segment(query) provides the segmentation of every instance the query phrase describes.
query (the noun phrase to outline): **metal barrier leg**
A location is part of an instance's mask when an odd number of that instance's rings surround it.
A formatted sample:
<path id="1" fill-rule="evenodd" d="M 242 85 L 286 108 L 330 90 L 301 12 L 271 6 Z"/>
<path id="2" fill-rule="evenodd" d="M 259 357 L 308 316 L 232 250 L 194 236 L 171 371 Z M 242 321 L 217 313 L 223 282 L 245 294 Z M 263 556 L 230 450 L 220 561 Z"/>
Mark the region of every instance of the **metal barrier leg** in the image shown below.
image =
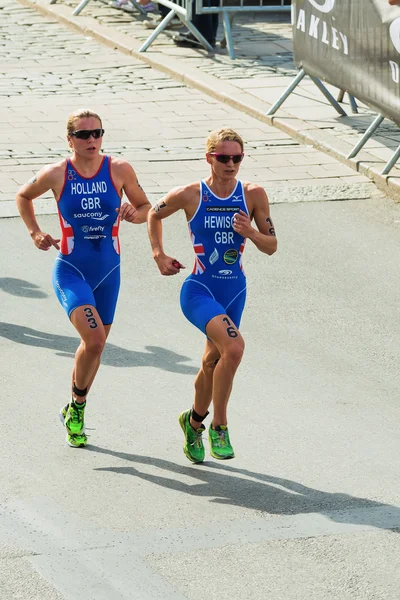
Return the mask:
<path id="1" fill-rule="evenodd" d="M 351 151 L 346 158 L 349 159 L 355 157 L 358 153 L 382 122 L 384 120 L 384 116 L 381 114 L 379 114 L 368 128 L 358 143 L 354 147 Z"/>
<path id="2" fill-rule="evenodd" d="M 154 31 L 139 49 L 138 52 L 145 52 L 148 48 L 161 32 L 163 31 L 174 16 L 178 16 L 181 21 L 187 28 L 206 49 L 211 52 L 213 51 L 213 47 L 209 43 L 201 34 L 197 29 L 191 22 L 187 20 L 178 12 L 171 10 L 162 21 Z M 90 0 L 83 0 L 88 1 Z"/>
<path id="3" fill-rule="evenodd" d="M 298 74 L 292 82 L 285 91 L 276 102 L 269 110 L 266 115 L 271 115 L 275 114 L 275 113 L 288 97 L 291 93 L 305 76 L 306 74 L 304 70 L 305 69 L 301 69 Z"/>
<path id="4" fill-rule="evenodd" d="M 79 14 L 88 3 L 91 0 L 82 0 L 80 3 L 72 13 L 74 16 L 79 15 Z"/>
<path id="5" fill-rule="evenodd" d="M 311 79 L 320 90 L 327 99 L 335 109 L 341 116 L 347 116 L 346 112 L 343 109 L 340 105 L 330 93 L 327 89 L 318 78 L 315 77 L 310 75 Z"/>
<path id="6" fill-rule="evenodd" d="M 229 55 L 231 59 L 235 59 L 235 53 L 233 45 L 232 33 L 231 28 L 231 24 L 228 12 L 226 10 L 224 11 L 223 12 L 223 22 L 224 26 L 225 38 L 228 49 Z"/>
<path id="7" fill-rule="evenodd" d="M 340 90 L 338 96 L 337 101 L 341 103 L 341 101 L 342 103 L 344 98 L 345 92 L 344 90 Z"/>
<path id="8" fill-rule="evenodd" d="M 189 30 L 204 47 L 210 52 L 214 52 L 214 48 L 211 45 L 203 36 L 193 24 L 191 21 L 187 21 L 182 16 L 180 17 L 182 21 Z"/>
<path id="9" fill-rule="evenodd" d="M 176 11 L 171 10 L 156 28 L 153 32 L 149 37 L 139 49 L 138 52 L 144 52 L 165 28 L 173 18 L 177 15 Z"/>
<path id="10" fill-rule="evenodd" d="M 383 175 L 387 175 L 393 167 L 399 158 L 400 156 L 400 144 L 390 160 L 389 161 L 385 166 L 381 173 Z"/>
<path id="11" fill-rule="evenodd" d="M 358 114 L 358 107 L 355 99 L 352 95 L 347 92 L 348 94 L 349 102 L 352 112 Z M 345 93 L 346 93 L 345 90 L 340 90 L 337 99 L 338 102 L 341 103 L 343 102 Z"/>
<path id="12" fill-rule="evenodd" d="M 138 11 L 138 12 L 144 16 L 147 16 L 147 13 L 141 5 L 135 0 L 129 0 L 130 4 L 132 4 Z"/>
<path id="13" fill-rule="evenodd" d="M 220 42 L 220 46 L 223 50 L 224 49 L 227 47 L 227 41 L 225 33 L 225 30 L 223 40 L 222 38 Z M 229 19 L 230 27 L 232 28 L 233 25 L 234 13 L 229 12 L 228 15 L 229 15 Z"/>
<path id="14" fill-rule="evenodd" d="M 355 98 L 350 94 L 348 94 L 349 98 L 349 102 L 353 113 L 358 114 L 358 107 Z"/>

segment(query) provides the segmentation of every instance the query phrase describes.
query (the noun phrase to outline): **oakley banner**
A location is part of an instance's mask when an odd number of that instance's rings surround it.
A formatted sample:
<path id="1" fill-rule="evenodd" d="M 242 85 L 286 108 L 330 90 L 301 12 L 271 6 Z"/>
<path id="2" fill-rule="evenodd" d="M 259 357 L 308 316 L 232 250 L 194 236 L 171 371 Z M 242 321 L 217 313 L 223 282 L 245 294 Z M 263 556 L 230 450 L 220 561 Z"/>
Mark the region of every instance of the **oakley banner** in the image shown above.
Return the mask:
<path id="1" fill-rule="evenodd" d="M 309 74 L 317 77 L 351 94 L 385 116 L 400 125 L 400 6 L 389 6 L 388 0 L 294 0 L 292 10 L 293 33 L 295 62 Z"/>

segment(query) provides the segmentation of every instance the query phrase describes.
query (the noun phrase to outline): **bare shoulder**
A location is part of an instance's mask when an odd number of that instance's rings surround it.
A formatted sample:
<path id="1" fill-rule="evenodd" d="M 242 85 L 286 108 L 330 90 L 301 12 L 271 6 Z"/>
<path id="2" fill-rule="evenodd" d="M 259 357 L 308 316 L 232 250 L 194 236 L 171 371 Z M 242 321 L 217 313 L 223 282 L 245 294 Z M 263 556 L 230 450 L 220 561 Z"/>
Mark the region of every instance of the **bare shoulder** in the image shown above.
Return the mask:
<path id="1" fill-rule="evenodd" d="M 175 206 L 184 210 L 188 219 L 190 219 L 196 211 L 200 200 L 200 182 L 194 182 L 183 186 L 176 187 L 168 193 L 165 199 L 167 203 L 169 199 Z"/>
<path id="2" fill-rule="evenodd" d="M 183 209 L 189 219 L 195 212 L 199 203 L 200 193 L 200 184 L 196 182 L 189 184 L 173 188 L 158 202 L 153 207 L 153 212 L 159 214 L 160 218 L 164 218 L 177 211 Z"/>
<path id="3" fill-rule="evenodd" d="M 166 197 L 175 198 L 182 200 L 185 200 L 189 202 L 195 199 L 195 198 L 199 199 L 200 189 L 200 182 L 195 182 L 182 186 L 178 186 L 174 188 L 169 191 Z"/>
<path id="4" fill-rule="evenodd" d="M 56 187 L 58 183 L 62 183 L 65 177 L 66 159 L 62 159 L 61 161 L 43 166 L 32 178 L 27 181 L 25 185 L 35 184 L 38 181 L 49 184 L 49 188 Z"/>
<path id="5" fill-rule="evenodd" d="M 265 189 L 261 186 L 255 183 L 249 182 L 243 182 L 243 187 L 247 198 L 251 198 L 256 200 L 261 198 L 265 199 L 267 195 L 266 194 Z"/>
<path id="6" fill-rule="evenodd" d="M 65 173 L 66 163 L 66 159 L 62 159 L 62 160 L 55 163 L 45 165 L 40 169 L 39 173 L 52 177 L 52 176 L 56 175 L 56 176 L 61 174 L 64 175 Z"/>
<path id="7" fill-rule="evenodd" d="M 130 175 L 134 172 L 132 165 L 127 161 L 123 159 L 118 157 L 114 157 L 110 156 L 109 159 L 110 159 L 111 167 L 113 173 L 119 176 Z"/>
<path id="8" fill-rule="evenodd" d="M 251 214 L 253 213 L 256 208 L 266 207 L 268 210 L 268 198 L 264 188 L 256 183 L 247 182 L 243 182 L 243 186 L 247 203 Z"/>

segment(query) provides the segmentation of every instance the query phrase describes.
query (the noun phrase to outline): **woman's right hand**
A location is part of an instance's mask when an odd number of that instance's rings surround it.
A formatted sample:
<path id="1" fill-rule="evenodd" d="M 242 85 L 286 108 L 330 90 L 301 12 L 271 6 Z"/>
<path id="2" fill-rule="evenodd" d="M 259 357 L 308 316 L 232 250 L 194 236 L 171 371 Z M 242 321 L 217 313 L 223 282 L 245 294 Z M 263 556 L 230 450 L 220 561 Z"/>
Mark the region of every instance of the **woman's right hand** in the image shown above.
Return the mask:
<path id="1" fill-rule="evenodd" d="M 41 250 L 47 251 L 53 246 L 58 250 L 60 249 L 59 245 L 60 239 L 54 239 L 51 235 L 41 231 L 38 231 L 31 234 L 31 237 L 36 247 Z"/>
<path id="2" fill-rule="evenodd" d="M 180 270 L 185 268 L 180 262 L 173 258 L 166 255 L 161 255 L 154 258 L 156 262 L 161 274 L 167 276 L 178 274 Z"/>

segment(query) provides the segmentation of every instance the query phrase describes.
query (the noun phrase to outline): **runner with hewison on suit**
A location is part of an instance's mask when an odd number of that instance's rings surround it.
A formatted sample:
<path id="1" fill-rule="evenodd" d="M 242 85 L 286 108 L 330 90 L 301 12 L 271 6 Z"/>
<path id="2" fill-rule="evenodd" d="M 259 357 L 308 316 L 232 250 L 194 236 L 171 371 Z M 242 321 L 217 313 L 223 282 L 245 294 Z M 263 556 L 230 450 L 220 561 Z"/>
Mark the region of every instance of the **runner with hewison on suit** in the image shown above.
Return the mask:
<path id="1" fill-rule="evenodd" d="M 210 452 L 213 457 L 219 459 L 234 458 L 234 453 L 228 433 L 227 407 L 235 373 L 241 361 L 244 349 L 244 342 L 239 330 L 240 321 L 246 298 L 246 279 L 242 265 L 242 256 L 247 238 L 251 240 L 261 252 L 271 255 L 277 250 L 277 242 L 265 190 L 256 184 L 242 182 L 236 179 L 243 156 L 243 139 L 231 129 L 221 129 L 210 134 L 206 143 L 206 158 L 211 168 L 211 175 L 205 180 L 173 189 L 150 210 L 148 217 L 148 229 L 154 258 L 162 275 L 176 275 L 183 266 L 175 259 L 164 253 L 162 239 L 162 220 L 182 208 L 185 213 L 195 254 L 195 262 L 193 271 L 181 286 L 181 308 L 187 319 L 207 336 L 201 367 L 195 381 L 194 403 L 192 409 L 181 413 L 179 421 L 185 437 L 184 451 L 188 459 L 196 463 L 203 462 L 205 453 L 201 435 L 205 429 L 202 421 L 207 417 L 209 405 L 213 402 L 213 417 L 209 432 Z M 250 223 L 254 219 L 257 229 Z"/>
<path id="2" fill-rule="evenodd" d="M 122 219 L 136 224 L 144 223 L 151 205 L 138 182 L 134 170 L 126 161 L 106 156 L 100 153 L 104 132 L 100 117 L 90 110 L 80 110 L 71 114 L 67 123 L 67 139 L 72 151 L 72 157 L 44 167 L 17 192 L 17 204 L 19 211 L 36 247 L 44 251 L 54 247 L 59 251 L 53 267 L 53 287 L 60 302 L 80 336 L 81 341 L 76 353 L 72 379 L 72 400 L 60 410 L 60 417 L 67 430 L 67 443 L 73 447 L 85 447 L 87 440 L 84 429 L 84 412 L 86 405 L 86 397 L 99 367 L 101 356 L 113 321 L 120 285 L 120 263 L 119 224 Z M 61 241 L 42 231 L 36 220 L 32 201 L 51 189 L 56 199 L 62 233 Z M 124 192 L 130 203 L 120 204 Z"/>

